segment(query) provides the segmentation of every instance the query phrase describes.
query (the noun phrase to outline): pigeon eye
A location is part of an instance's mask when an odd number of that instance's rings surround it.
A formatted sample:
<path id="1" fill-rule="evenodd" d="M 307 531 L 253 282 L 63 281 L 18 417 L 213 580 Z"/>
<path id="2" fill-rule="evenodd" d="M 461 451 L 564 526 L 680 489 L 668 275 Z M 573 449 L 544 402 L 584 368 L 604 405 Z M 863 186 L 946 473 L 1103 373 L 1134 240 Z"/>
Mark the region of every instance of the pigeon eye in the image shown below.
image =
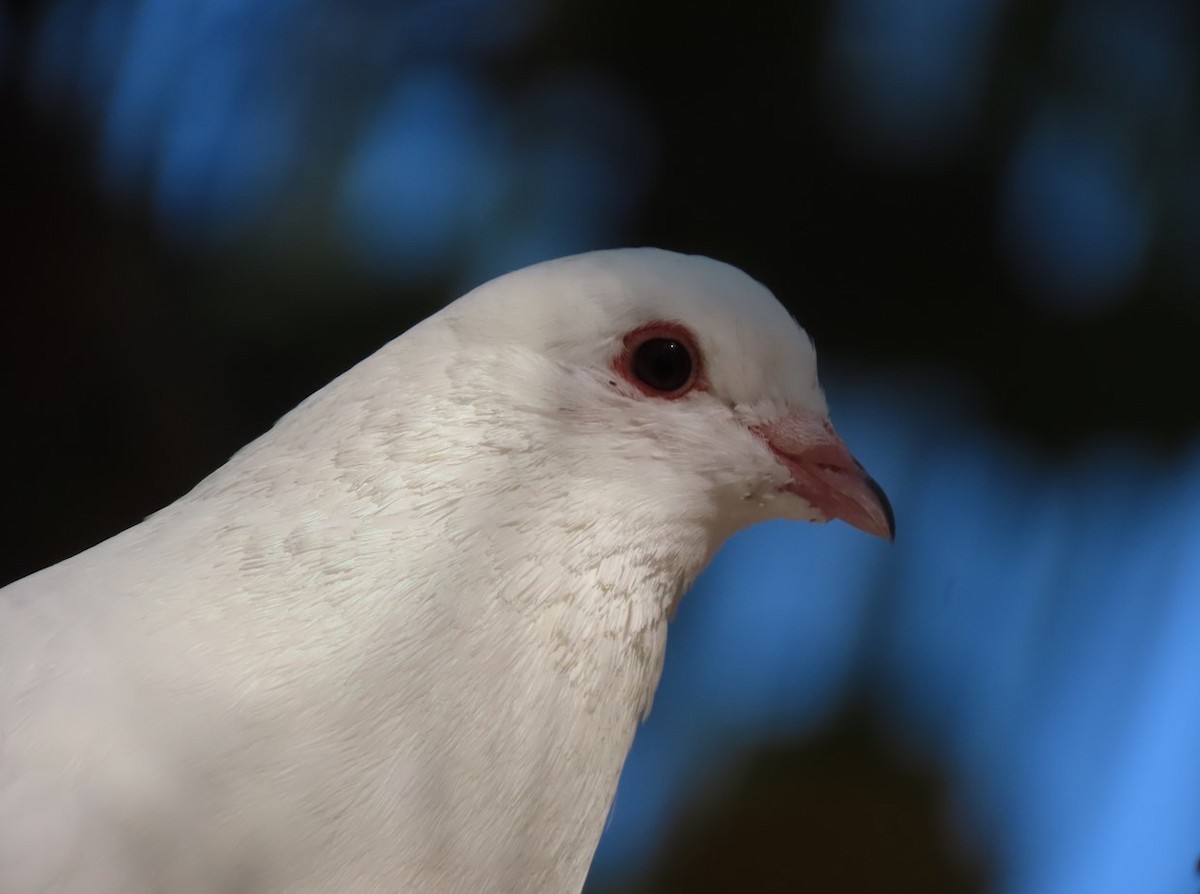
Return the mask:
<path id="1" fill-rule="evenodd" d="M 690 335 L 684 328 L 673 324 L 655 324 L 632 332 L 625 339 L 625 350 L 621 363 L 623 375 L 642 391 L 651 396 L 674 398 L 681 396 L 693 388 L 699 376 L 699 358 Z"/>
<path id="2" fill-rule="evenodd" d="M 632 370 L 639 380 L 657 391 L 672 392 L 679 390 L 689 381 L 692 368 L 692 360 L 687 347 L 677 340 L 666 338 L 651 338 L 641 344 L 636 350 L 632 359 Z"/>

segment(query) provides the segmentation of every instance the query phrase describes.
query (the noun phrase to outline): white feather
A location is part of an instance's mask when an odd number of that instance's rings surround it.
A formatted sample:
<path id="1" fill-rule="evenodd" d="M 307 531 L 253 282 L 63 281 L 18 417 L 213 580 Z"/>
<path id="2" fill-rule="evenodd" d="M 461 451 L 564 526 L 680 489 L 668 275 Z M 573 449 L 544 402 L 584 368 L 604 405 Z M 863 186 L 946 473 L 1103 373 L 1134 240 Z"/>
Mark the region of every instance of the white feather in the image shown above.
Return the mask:
<path id="1" fill-rule="evenodd" d="M 660 677 L 669 612 L 723 540 L 736 529 L 771 516 L 814 517 L 801 500 L 776 493 L 785 472 L 747 426 L 797 406 L 825 413 L 810 341 L 768 291 L 732 267 L 706 259 L 643 249 L 593 253 L 539 265 L 487 283 L 422 323 L 317 392 L 174 504 L 91 550 L 11 585 L 0 593 L 0 891 L 105 894 L 255 892 L 572 892 L 581 888 L 630 743 Z M 624 332 L 654 321 L 678 321 L 697 335 L 710 387 L 675 401 L 649 399 L 612 372 Z"/>

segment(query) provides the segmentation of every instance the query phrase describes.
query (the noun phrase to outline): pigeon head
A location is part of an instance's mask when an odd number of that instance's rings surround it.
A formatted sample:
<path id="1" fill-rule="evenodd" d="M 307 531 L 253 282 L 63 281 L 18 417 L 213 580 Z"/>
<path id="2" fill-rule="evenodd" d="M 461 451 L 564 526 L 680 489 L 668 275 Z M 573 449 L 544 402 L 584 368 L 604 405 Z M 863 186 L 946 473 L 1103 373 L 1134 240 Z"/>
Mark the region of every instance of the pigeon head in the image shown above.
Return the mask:
<path id="1" fill-rule="evenodd" d="M 461 299 L 444 312 L 461 343 L 476 345 L 463 356 L 490 358 L 483 377 L 492 384 L 491 394 L 503 393 L 544 421 L 554 449 L 579 475 L 634 487 L 628 499 L 658 501 L 685 516 L 707 520 L 719 536 L 772 517 L 822 522 L 838 518 L 873 535 L 893 539 L 895 521 L 885 494 L 850 453 L 830 422 L 811 340 L 769 290 L 734 267 L 711 259 L 652 249 L 623 249 L 590 253 L 539 264 L 494 280 Z"/>

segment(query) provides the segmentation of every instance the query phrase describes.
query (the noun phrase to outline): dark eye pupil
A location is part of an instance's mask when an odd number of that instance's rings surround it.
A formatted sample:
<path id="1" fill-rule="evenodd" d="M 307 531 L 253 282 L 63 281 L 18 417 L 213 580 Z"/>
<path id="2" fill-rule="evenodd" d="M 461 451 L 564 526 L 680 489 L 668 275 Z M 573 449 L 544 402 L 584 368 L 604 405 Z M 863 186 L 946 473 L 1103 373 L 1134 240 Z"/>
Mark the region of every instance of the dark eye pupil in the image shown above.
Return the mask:
<path id="1" fill-rule="evenodd" d="M 684 386 L 690 378 L 692 369 L 692 359 L 686 346 L 677 340 L 666 338 L 651 338 L 638 346 L 633 357 L 632 370 L 639 379 L 652 388 L 666 392 L 676 391 Z"/>

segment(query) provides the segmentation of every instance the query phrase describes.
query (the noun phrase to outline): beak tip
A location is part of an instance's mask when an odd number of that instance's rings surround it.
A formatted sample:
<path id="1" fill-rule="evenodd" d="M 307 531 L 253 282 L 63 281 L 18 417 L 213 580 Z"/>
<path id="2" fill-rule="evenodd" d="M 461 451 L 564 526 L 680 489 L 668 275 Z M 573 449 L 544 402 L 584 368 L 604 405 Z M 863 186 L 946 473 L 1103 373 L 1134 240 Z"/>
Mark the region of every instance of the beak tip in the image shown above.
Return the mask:
<path id="1" fill-rule="evenodd" d="M 866 481 L 867 485 L 877 499 L 878 505 L 884 517 L 886 524 L 886 538 L 888 542 L 894 544 L 896 535 L 895 515 L 890 501 L 881 486 L 871 477 L 867 476 Z"/>

